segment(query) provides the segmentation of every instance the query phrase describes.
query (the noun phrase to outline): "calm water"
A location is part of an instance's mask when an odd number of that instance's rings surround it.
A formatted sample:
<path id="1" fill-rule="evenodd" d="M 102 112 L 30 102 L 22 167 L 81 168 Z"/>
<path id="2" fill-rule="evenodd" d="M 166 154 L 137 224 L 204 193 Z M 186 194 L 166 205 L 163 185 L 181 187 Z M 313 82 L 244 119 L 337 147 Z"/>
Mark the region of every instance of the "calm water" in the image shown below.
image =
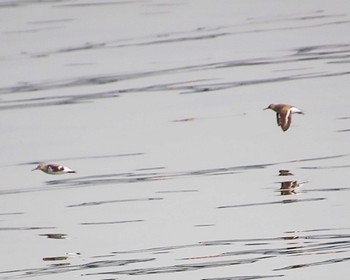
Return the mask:
<path id="1" fill-rule="evenodd" d="M 350 138 L 349 84 L 350 64 L 350 5 L 348 1 L 230 1 L 150 1 L 146 0 L 124 1 L 14 1 L 0 2 L 0 128 L 1 173 L 0 194 L 0 279 L 36 278 L 45 279 L 178 279 L 233 280 L 269 279 L 347 279 L 349 274 L 350 246 L 349 198 Z M 306 115 L 295 115 L 291 128 L 285 133 L 277 127 L 274 112 L 261 110 L 271 103 L 289 103 L 303 109 Z M 56 162 L 77 170 L 77 174 L 51 176 L 38 171 L 31 172 L 38 162 Z"/>

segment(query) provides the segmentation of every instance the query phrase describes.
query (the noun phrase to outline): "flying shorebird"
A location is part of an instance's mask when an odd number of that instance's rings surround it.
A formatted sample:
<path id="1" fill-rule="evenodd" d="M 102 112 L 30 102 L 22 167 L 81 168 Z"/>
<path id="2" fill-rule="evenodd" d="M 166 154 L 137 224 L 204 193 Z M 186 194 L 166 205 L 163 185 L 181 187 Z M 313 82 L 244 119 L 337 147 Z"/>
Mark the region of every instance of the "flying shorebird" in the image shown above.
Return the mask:
<path id="1" fill-rule="evenodd" d="M 77 172 L 65 166 L 54 164 L 40 163 L 36 168 L 31 171 L 38 170 L 40 170 L 48 174 L 54 175 L 58 175 L 68 173 L 75 173 Z"/>
<path id="2" fill-rule="evenodd" d="M 281 126 L 282 131 L 287 131 L 291 124 L 292 119 L 292 115 L 293 113 L 304 114 L 301 110 L 291 105 L 283 104 L 271 104 L 266 108 L 263 110 L 270 109 L 271 109 L 276 112 L 277 122 L 278 126 Z"/>

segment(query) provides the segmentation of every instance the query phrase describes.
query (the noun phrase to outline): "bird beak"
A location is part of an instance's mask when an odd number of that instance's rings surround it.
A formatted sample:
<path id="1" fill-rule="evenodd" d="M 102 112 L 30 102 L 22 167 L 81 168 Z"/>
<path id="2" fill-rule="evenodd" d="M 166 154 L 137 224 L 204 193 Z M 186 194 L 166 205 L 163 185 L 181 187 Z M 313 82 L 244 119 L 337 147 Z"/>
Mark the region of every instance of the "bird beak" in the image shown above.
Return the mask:
<path id="1" fill-rule="evenodd" d="M 38 167 L 37 167 L 33 169 L 31 170 L 33 171 L 38 170 Z"/>
<path id="2" fill-rule="evenodd" d="M 262 110 L 266 110 L 270 108 L 268 107 L 267 107 Z"/>

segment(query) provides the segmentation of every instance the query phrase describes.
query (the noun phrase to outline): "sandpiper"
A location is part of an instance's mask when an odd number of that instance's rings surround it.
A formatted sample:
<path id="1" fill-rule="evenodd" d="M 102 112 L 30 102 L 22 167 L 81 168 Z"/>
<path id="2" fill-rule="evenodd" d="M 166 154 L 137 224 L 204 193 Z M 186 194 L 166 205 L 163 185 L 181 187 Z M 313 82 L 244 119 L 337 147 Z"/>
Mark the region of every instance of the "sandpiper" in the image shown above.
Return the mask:
<path id="1" fill-rule="evenodd" d="M 58 175 L 68 173 L 75 173 L 77 172 L 65 166 L 60 165 L 56 164 L 40 163 L 36 168 L 31 171 L 38 170 L 40 170 L 48 174 L 54 175 Z"/>
<path id="2" fill-rule="evenodd" d="M 263 110 L 271 109 L 276 112 L 278 126 L 281 126 L 282 131 L 287 131 L 291 124 L 292 116 L 293 113 L 304 114 L 301 110 L 291 105 L 285 104 L 271 104 Z"/>

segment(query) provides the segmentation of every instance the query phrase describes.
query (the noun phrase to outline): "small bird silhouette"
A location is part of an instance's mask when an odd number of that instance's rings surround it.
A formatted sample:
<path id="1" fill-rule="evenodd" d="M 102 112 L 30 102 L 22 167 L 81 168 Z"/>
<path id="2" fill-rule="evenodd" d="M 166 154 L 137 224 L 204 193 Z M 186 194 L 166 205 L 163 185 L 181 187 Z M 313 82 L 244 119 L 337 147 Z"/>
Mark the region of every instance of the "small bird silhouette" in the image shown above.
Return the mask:
<path id="1" fill-rule="evenodd" d="M 265 110 L 270 109 L 276 112 L 277 122 L 278 126 L 280 126 L 283 131 L 287 131 L 289 128 L 291 124 L 292 119 L 292 115 L 293 113 L 304 114 L 300 109 L 291 105 L 285 104 L 271 104 L 267 107 L 263 109 Z"/>
<path id="2" fill-rule="evenodd" d="M 75 173 L 77 172 L 67 167 L 61 165 L 55 164 L 40 163 L 36 168 L 31 171 L 38 170 L 40 170 L 48 174 L 55 175 L 57 175 L 69 173 Z"/>

